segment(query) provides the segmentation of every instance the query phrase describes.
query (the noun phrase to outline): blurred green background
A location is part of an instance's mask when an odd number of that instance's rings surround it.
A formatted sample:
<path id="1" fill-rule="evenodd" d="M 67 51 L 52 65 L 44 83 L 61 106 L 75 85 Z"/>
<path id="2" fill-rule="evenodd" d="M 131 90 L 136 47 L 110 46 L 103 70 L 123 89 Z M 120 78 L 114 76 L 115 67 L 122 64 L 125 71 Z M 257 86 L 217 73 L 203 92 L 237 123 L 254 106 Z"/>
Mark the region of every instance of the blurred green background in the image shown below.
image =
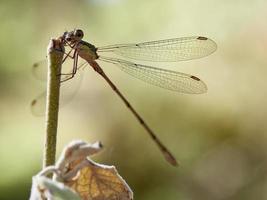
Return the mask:
<path id="1" fill-rule="evenodd" d="M 31 177 L 40 170 L 42 162 L 42 152 L 44 137 L 44 118 L 32 116 L 29 105 L 32 99 L 42 91 L 44 86 L 31 75 L 31 66 L 33 62 L 44 59 L 49 39 L 60 35 L 63 31 L 81 27 L 85 33 L 85 40 L 98 46 L 129 42 L 138 42 L 178 37 L 200 35 L 212 38 L 218 45 L 218 49 L 214 54 L 202 59 L 177 63 L 161 63 L 156 66 L 193 74 L 202 78 L 208 86 L 208 93 L 201 95 L 183 95 L 152 86 L 128 76 L 112 65 L 101 63 L 105 71 L 174 154 L 181 164 L 177 169 L 167 164 L 158 150 L 132 115 L 104 81 L 90 68 L 85 69 L 84 77 L 79 90 L 71 102 L 66 105 L 60 110 L 58 136 L 58 153 L 62 150 L 63 146 L 73 139 L 82 139 L 90 142 L 101 140 L 105 146 L 105 151 L 94 158 L 99 162 L 116 166 L 133 190 L 135 199 L 142 200 L 252 200 L 267 200 L 267 109 L 266 105 L 267 89 L 265 80 L 267 71 L 267 0 L 201 0 L 145 0 L 59 0 L 35 1 L 1 0 L 0 5 L 0 44 L 1 48 L 0 59 L 0 87 L 1 91 L 0 104 L 0 169 L 1 173 L 0 186 L 0 199 L 27 199 L 30 191 Z"/>

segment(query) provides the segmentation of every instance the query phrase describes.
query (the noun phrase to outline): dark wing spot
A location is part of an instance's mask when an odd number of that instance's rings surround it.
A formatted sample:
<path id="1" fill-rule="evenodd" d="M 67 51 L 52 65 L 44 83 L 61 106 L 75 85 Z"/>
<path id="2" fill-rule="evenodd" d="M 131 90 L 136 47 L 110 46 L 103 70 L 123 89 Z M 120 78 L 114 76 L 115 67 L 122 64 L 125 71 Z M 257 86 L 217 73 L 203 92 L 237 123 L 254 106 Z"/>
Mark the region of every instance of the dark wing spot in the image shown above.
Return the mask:
<path id="1" fill-rule="evenodd" d="M 201 81 L 200 80 L 199 78 L 195 76 L 193 76 L 189 77 L 197 81 Z"/>
<path id="2" fill-rule="evenodd" d="M 37 102 L 35 98 L 31 103 L 32 106 L 34 106 Z"/>
<path id="3" fill-rule="evenodd" d="M 38 63 L 34 63 L 33 66 L 34 68 L 38 67 Z"/>
<path id="4" fill-rule="evenodd" d="M 196 39 L 201 40 L 208 40 L 208 38 L 201 36 L 200 36 Z"/>
<path id="5" fill-rule="evenodd" d="M 102 148 L 104 147 L 102 143 L 100 141 L 99 143 L 99 147 Z"/>

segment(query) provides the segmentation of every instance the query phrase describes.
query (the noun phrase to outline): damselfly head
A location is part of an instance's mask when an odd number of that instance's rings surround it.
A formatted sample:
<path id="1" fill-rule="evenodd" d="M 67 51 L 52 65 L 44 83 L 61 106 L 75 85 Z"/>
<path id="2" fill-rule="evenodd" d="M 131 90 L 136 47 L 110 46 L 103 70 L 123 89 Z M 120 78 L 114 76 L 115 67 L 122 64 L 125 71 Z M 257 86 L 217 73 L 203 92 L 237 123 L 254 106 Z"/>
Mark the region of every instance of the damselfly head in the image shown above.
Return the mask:
<path id="1" fill-rule="evenodd" d="M 80 41 L 81 41 L 84 35 L 83 31 L 79 29 L 75 29 L 74 31 L 66 32 L 65 32 L 63 36 L 66 42 L 66 43 L 71 44 L 69 45 L 75 44 Z"/>

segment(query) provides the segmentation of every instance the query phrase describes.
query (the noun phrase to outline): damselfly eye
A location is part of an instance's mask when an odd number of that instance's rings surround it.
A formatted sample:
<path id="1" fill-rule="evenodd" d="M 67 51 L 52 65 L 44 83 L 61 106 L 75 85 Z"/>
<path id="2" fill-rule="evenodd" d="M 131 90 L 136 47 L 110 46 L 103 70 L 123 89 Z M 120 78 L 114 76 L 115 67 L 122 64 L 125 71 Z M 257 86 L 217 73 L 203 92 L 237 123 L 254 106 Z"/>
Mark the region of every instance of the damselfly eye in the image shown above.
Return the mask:
<path id="1" fill-rule="evenodd" d="M 74 33 L 77 37 L 82 38 L 84 35 L 82 30 L 78 29 L 74 31 L 76 32 Z"/>

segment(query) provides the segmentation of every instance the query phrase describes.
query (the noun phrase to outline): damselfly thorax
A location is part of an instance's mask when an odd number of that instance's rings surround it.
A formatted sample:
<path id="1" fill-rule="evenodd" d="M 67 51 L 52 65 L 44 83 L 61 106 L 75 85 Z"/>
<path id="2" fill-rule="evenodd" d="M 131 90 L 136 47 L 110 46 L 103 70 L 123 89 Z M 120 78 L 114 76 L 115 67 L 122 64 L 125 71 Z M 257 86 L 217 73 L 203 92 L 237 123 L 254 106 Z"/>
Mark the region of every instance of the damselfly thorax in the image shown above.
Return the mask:
<path id="1" fill-rule="evenodd" d="M 92 60 L 92 61 L 98 59 L 99 57 L 97 53 L 97 48 L 93 45 L 89 43 L 84 41 L 80 41 L 80 42 L 76 44 L 74 48 L 77 52 L 77 53 L 79 56 L 87 61 Z"/>

